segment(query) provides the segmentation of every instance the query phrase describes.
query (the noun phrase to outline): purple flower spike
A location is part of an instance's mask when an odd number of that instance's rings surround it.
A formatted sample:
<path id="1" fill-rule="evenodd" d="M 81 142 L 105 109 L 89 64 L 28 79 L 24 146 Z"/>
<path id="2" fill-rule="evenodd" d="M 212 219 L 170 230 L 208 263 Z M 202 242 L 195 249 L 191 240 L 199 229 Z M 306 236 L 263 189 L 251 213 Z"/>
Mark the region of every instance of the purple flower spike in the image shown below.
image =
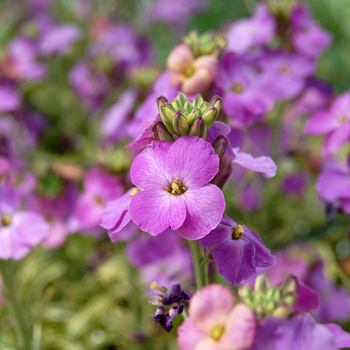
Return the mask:
<path id="1" fill-rule="evenodd" d="M 255 273 L 257 267 L 266 267 L 275 264 L 276 260 L 274 256 L 270 254 L 270 250 L 265 247 L 259 236 L 245 226 L 238 225 L 230 218 L 224 215 L 220 224 L 204 238 L 198 241 L 202 247 L 211 249 L 215 248 L 212 255 L 217 266 L 219 274 L 223 275 L 225 279 L 235 286 L 243 280 L 247 279 Z"/>
<path id="2" fill-rule="evenodd" d="M 184 136 L 172 143 L 164 141 L 160 142 L 153 142 L 136 157 L 131 168 L 131 180 L 141 191 L 132 197 L 130 211 L 132 219 L 143 231 L 147 231 L 152 235 L 156 235 L 162 232 L 170 226 L 173 230 L 177 230 L 185 239 L 194 240 L 202 238 L 218 225 L 222 217 L 225 207 L 224 197 L 220 189 L 216 186 L 208 183 L 212 180 L 218 171 L 219 165 L 219 159 L 210 143 L 193 136 Z"/>

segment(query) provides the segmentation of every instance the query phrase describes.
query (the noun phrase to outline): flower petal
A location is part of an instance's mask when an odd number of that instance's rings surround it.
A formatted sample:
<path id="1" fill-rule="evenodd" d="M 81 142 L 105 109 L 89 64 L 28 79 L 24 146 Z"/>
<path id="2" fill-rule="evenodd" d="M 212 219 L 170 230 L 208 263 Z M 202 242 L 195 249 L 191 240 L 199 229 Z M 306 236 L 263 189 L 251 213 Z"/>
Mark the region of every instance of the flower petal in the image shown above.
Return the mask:
<path id="1" fill-rule="evenodd" d="M 315 135 L 320 135 L 328 133 L 339 126 L 339 123 L 336 118 L 333 117 L 333 115 L 326 111 L 320 111 L 312 116 L 311 118 L 307 120 L 305 127 L 305 132 L 306 134 Z"/>
<path id="2" fill-rule="evenodd" d="M 326 156 L 334 153 L 340 149 L 349 139 L 350 133 L 350 124 L 349 122 L 344 124 L 337 129 L 333 131 L 328 135 L 325 143 L 322 150 L 324 156 Z"/>
<path id="3" fill-rule="evenodd" d="M 147 190 L 137 193 L 132 197 L 130 207 L 130 212 L 132 219 L 139 227 L 143 231 L 148 232 L 152 235 L 156 235 L 162 232 L 170 226 L 173 230 L 177 230 L 184 223 L 186 215 L 186 209 L 183 198 L 183 195 L 173 195 L 162 189 L 160 190 Z"/>
<path id="4" fill-rule="evenodd" d="M 195 136 L 185 136 L 178 139 L 170 148 L 167 155 L 167 167 L 172 177 L 172 181 L 178 178 L 181 184 L 191 189 L 198 188 L 205 186 L 208 182 L 212 180 L 217 173 L 219 168 L 219 159 L 210 143 L 205 141 L 202 139 Z"/>
<path id="5" fill-rule="evenodd" d="M 187 318 L 178 329 L 178 338 L 177 342 L 180 349 L 181 350 L 194 350 L 198 344 L 202 342 L 204 340 L 208 339 L 208 335 L 197 328 L 196 326 L 190 318 Z"/>
<path id="6" fill-rule="evenodd" d="M 172 145 L 172 143 L 165 141 L 158 142 L 154 141 L 145 148 L 135 159 L 131 167 L 130 173 L 131 179 L 134 185 L 142 189 L 164 188 L 170 185 L 174 179 L 171 179 L 166 172 L 166 156 L 168 151 Z"/>
<path id="7" fill-rule="evenodd" d="M 207 333 L 209 335 L 212 330 L 216 327 L 225 325 L 228 318 L 233 307 L 234 297 L 228 288 L 217 284 L 212 284 L 203 288 L 195 293 L 191 300 L 189 308 L 189 316 L 197 328 L 202 331 Z"/>
<path id="8" fill-rule="evenodd" d="M 183 197 L 186 207 L 186 218 L 182 226 L 177 231 L 185 238 L 189 240 L 196 240 L 202 238 L 215 228 L 220 223 L 225 207 L 225 200 L 222 192 L 216 185 L 209 184 L 201 188 L 193 189 L 188 189 L 184 194 L 178 197 Z"/>

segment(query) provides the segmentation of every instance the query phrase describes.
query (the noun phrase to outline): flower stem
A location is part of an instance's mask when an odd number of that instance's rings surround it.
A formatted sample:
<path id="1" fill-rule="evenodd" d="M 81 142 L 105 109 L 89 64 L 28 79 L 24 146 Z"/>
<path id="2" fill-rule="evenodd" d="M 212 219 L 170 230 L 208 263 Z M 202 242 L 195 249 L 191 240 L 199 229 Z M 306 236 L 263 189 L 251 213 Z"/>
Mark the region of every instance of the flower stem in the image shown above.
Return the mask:
<path id="1" fill-rule="evenodd" d="M 31 340 L 28 326 L 25 315 L 19 301 L 11 267 L 11 261 L 0 260 L 0 271 L 3 282 L 6 292 L 7 304 L 8 308 L 13 320 L 14 324 L 17 341 L 18 348 L 21 350 L 30 350 L 31 346 Z"/>
<path id="2" fill-rule="evenodd" d="M 208 277 L 208 266 L 207 264 L 203 264 L 201 263 L 205 257 L 205 253 L 203 248 L 199 246 L 199 245 L 196 241 L 192 241 L 188 240 L 192 256 L 194 270 L 196 282 L 196 286 L 197 290 L 201 289 L 204 286 L 209 284 Z"/>

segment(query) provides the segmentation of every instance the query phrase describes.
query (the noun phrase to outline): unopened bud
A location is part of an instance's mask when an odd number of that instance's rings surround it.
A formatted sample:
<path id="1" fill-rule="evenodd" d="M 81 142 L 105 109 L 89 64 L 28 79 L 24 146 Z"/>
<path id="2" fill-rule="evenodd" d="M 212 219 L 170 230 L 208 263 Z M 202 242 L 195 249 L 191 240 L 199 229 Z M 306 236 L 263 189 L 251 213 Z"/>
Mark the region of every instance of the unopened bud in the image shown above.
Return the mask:
<path id="1" fill-rule="evenodd" d="M 294 293 L 296 293 L 297 285 L 296 280 L 294 276 L 290 275 L 285 281 L 283 284 L 282 289 L 282 291 L 283 295 L 284 295 L 291 292 Z"/>
<path id="2" fill-rule="evenodd" d="M 201 113 L 203 116 L 203 114 L 206 110 L 209 105 L 209 103 L 207 102 L 203 102 L 200 108 Z"/>
<path id="3" fill-rule="evenodd" d="M 287 305 L 283 304 L 282 304 L 276 308 L 272 313 L 272 316 L 276 317 L 287 318 L 289 315 L 289 307 Z"/>
<path id="4" fill-rule="evenodd" d="M 219 96 L 215 96 L 210 100 L 210 104 L 214 106 L 217 110 L 219 114 L 220 111 L 222 106 L 222 98 Z"/>
<path id="5" fill-rule="evenodd" d="M 191 112 L 193 108 L 193 106 L 191 102 L 187 101 L 184 105 L 184 109 L 187 114 L 191 113 Z"/>
<path id="6" fill-rule="evenodd" d="M 200 110 L 198 108 L 194 108 L 191 112 L 191 113 L 188 114 L 186 119 L 187 119 L 188 124 L 191 126 L 194 122 L 200 115 Z"/>
<path id="7" fill-rule="evenodd" d="M 241 285 L 238 291 L 238 295 L 242 300 L 243 301 L 247 300 L 247 299 L 251 300 L 253 297 L 253 292 L 249 286 L 245 285 Z"/>
<path id="8" fill-rule="evenodd" d="M 169 101 L 163 96 L 159 96 L 161 97 L 157 97 L 156 101 L 159 111 L 160 109 L 160 107 Z"/>
<path id="9" fill-rule="evenodd" d="M 227 138 L 225 136 L 221 135 L 215 139 L 215 140 L 212 145 L 215 150 L 215 154 L 216 154 L 220 157 L 218 158 L 222 157 L 225 152 L 228 142 Z"/>
<path id="10" fill-rule="evenodd" d="M 274 310 L 277 304 L 272 300 L 269 300 L 265 305 L 267 313 L 269 314 L 270 313 Z"/>
<path id="11" fill-rule="evenodd" d="M 196 136 L 197 136 L 204 139 L 206 138 L 207 131 L 206 124 L 203 118 L 202 117 L 198 117 L 200 118 L 197 118 L 191 127 L 189 131 L 189 135 Z"/>
<path id="12" fill-rule="evenodd" d="M 210 127 L 214 122 L 215 121 L 218 114 L 218 113 L 217 109 L 213 106 L 209 105 L 207 109 L 204 112 L 202 116 L 206 123 L 208 130 Z"/>
<path id="13" fill-rule="evenodd" d="M 175 110 L 178 110 L 182 108 L 182 107 L 178 99 L 177 100 L 176 98 L 172 100 L 171 103 L 171 104 Z"/>
<path id="14" fill-rule="evenodd" d="M 265 306 L 263 304 L 257 303 L 259 304 L 256 304 L 254 309 L 257 313 L 257 314 L 261 315 L 265 313 Z"/>
<path id="15" fill-rule="evenodd" d="M 265 274 L 261 274 L 256 278 L 255 283 L 254 291 L 258 292 L 259 293 L 263 293 L 263 294 L 267 293 L 270 288 L 271 288 L 270 285 L 269 281 L 266 275 Z"/>
<path id="16" fill-rule="evenodd" d="M 166 103 L 160 107 L 160 115 L 163 122 L 166 127 L 170 133 L 174 133 L 175 132 L 172 125 L 173 121 L 173 117 L 176 112 L 175 110 L 170 103 Z"/>
<path id="17" fill-rule="evenodd" d="M 173 119 L 173 126 L 176 133 L 180 136 L 184 136 L 188 134 L 190 128 L 188 123 L 186 120 L 186 119 L 181 112 L 176 112 Z"/>
<path id="18" fill-rule="evenodd" d="M 295 302 L 297 297 L 295 293 L 291 292 L 287 293 L 287 294 L 283 296 L 283 302 L 290 306 L 293 306 Z"/>
<path id="19" fill-rule="evenodd" d="M 177 100 L 180 102 L 181 107 L 184 107 L 185 103 L 189 101 L 188 100 L 185 94 L 181 92 L 178 92 Z"/>
<path id="20" fill-rule="evenodd" d="M 200 108 L 204 100 L 203 99 L 201 95 L 199 93 L 196 97 L 196 98 L 193 103 L 193 106 L 196 108 Z"/>
<path id="21" fill-rule="evenodd" d="M 173 137 L 162 122 L 157 122 L 152 126 L 152 130 L 157 141 L 167 141 L 174 142 L 174 138 Z"/>
<path id="22" fill-rule="evenodd" d="M 281 292 L 279 288 L 277 287 L 272 287 L 267 293 L 266 297 L 269 301 L 270 299 L 274 300 L 277 304 L 280 302 L 281 298 Z"/>

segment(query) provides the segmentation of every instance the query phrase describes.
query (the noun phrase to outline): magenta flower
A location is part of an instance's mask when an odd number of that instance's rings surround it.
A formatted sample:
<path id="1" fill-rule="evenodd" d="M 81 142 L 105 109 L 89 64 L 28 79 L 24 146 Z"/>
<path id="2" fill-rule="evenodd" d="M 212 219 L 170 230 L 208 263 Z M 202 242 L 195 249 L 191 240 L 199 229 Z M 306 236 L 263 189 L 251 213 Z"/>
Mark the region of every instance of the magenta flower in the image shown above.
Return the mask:
<path id="1" fill-rule="evenodd" d="M 19 95 L 17 91 L 11 86 L 3 84 L 0 84 L 0 113 L 5 112 L 13 111 L 19 108 L 21 104 L 20 96 Z"/>
<path id="2" fill-rule="evenodd" d="M 36 245 L 37 245 L 43 241 L 47 235 L 49 227 L 42 216 L 36 213 L 29 211 L 18 211 L 19 203 L 19 199 L 15 192 L 8 186 L 0 185 L 0 259 L 12 259 L 17 260 L 22 258 Z"/>
<path id="3" fill-rule="evenodd" d="M 109 201 L 116 197 L 120 196 L 122 192 L 122 187 L 118 178 L 104 171 L 94 168 L 87 171 L 84 178 L 84 191 L 78 198 L 72 215 L 70 219 L 70 230 L 73 232 L 80 230 L 89 230 L 97 228 L 100 222 L 104 209 Z"/>
<path id="4" fill-rule="evenodd" d="M 323 154 L 326 156 L 337 151 L 349 140 L 350 134 L 350 92 L 346 92 L 335 99 L 328 112 L 324 110 L 316 113 L 308 120 L 305 126 L 305 133 L 312 135 L 318 135 L 327 134 L 327 138 L 323 147 Z"/>
<path id="5" fill-rule="evenodd" d="M 228 288 L 217 284 L 212 284 L 203 288 L 194 295 L 191 299 L 189 307 L 189 316 L 178 329 L 178 345 L 181 350 L 241 350 L 248 349 L 253 341 L 256 325 L 254 312 L 245 305 L 241 304 L 234 305 L 234 297 Z"/>
<path id="6" fill-rule="evenodd" d="M 132 219 L 143 231 L 147 231 L 152 235 L 156 235 L 162 232 L 170 226 L 173 230 L 177 230 L 185 238 L 191 240 L 202 238 L 218 225 L 222 217 L 225 207 L 224 196 L 218 187 L 209 183 L 218 172 L 219 164 L 219 158 L 214 153 L 213 147 L 207 142 L 197 137 L 187 136 L 180 138 L 173 143 L 163 141 L 158 143 L 154 141 L 141 152 L 135 159 L 131 168 L 131 177 L 133 184 L 142 190 L 132 197 L 130 211 Z"/>
<path id="7" fill-rule="evenodd" d="M 259 236 L 245 226 L 238 225 L 230 218 L 224 215 L 220 224 L 212 231 L 198 242 L 203 248 L 213 249 L 212 256 L 217 266 L 219 274 L 223 275 L 227 281 L 235 285 L 239 283 L 243 280 L 247 279 L 255 273 L 257 267 L 265 267 L 276 264 L 276 258 L 271 254 L 269 249 L 265 247 Z"/>
<path id="8" fill-rule="evenodd" d="M 303 55 L 313 58 L 317 58 L 330 44 L 332 40 L 331 35 L 320 27 L 313 19 L 305 5 L 299 4 L 292 9 L 290 21 L 291 21 L 292 33 L 292 43 L 297 52 Z"/>
<path id="9" fill-rule="evenodd" d="M 227 51 L 233 52 L 236 54 L 243 54 L 254 46 L 267 44 L 273 37 L 275 33 L 275 20 L 268 10 L 266 5 L 259 5 L 253 17 L 237 21 L 228 27 L 227 38 Z"/>

